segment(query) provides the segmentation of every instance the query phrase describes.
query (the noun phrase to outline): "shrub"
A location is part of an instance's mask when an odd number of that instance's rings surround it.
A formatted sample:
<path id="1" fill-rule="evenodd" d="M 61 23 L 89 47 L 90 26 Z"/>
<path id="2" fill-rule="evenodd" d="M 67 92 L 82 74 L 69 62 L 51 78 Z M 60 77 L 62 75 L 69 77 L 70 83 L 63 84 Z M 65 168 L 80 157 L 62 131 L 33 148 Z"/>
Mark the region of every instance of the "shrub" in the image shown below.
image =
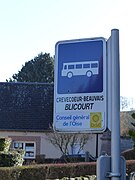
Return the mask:
<path id="1" fill-rule="evenodd" d="M 135 172 L 135 160 L 127 160 L 126 163 L 126 172 L 128 175 L 132 172 Z"/>
<path id="2" fill-rule="evenodd" d="M 21 166 L 23 164 L 24 158 L 23 160 L 24 152 L 19 152 L 14 150 L 13 152 L 13 150 L 8 152 L 1 151 L 0 154 L 0 167 L 4 167 L 17 166 Z"/>
<path id="3" fill-rule="evenodd" d="M 25 153 L 24 150 L 16 149 L 18 150 L 11 150 L 9 151 L 10 146 L 12 141 L 11 138 L 6 137 L 5 139 L 5 137 L 1 137 L 0 140 L 0 167 L 5 167 L 16 166 L 20 166 L 22 165 L 24 160 L 23 161 L 24 153 Z"/>
<path id="4" fill-rule="evenodd" d="M 5 152 L 9 151 L 10 146 L 12 141 L 11 138 L 6 137 L 5 139 L 5 137 L 1 137 L 0 140 L 0 151 L 5 151 Z"/>

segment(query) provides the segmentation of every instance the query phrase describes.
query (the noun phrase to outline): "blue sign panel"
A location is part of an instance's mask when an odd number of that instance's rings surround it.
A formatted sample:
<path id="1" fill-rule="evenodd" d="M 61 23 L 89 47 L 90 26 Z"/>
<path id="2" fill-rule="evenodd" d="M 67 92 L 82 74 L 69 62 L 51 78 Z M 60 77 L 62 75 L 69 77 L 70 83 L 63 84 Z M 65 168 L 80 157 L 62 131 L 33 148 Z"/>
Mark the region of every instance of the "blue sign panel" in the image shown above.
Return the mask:
<path id="1" fill-rule="evenodd" d="M 55 63 L 55 75 L 54 98 L 54 126 L 55 130 L 60 131 L 71 132 L 83 131 L 87 132 L 91 131 L 96 132 L 103 132 L 106 128 L 106 42 L 104 38 L 97 38 L 93 39 L 88 39 L 65 41 L 61 41 L 56 44 Z"/>
<path id="2" fill-rule="evenodd" d="M 86 93 L 103 92 L 103 42 L 102 40 L 98 40 L 96 41 L 76 42 L 60 44 L 58 44 L 58 55 L 59 53 L 58 60 L 58 83 L 57 92 L 60 94 L 84 93 Z"/>

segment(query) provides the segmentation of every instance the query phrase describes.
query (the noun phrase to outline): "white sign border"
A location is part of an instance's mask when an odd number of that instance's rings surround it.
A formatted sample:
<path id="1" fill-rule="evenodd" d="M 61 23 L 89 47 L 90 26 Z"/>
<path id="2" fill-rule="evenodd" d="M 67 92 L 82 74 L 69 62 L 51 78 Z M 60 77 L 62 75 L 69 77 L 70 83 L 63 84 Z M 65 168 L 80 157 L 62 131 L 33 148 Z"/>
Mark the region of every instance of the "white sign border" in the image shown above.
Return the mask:
<path id="1" fill-rule="evenodd" d="M 107 68 L 106 45 L 106 39 L 103 37 L 93 37 L 95 38 L 90 38 L 76 39 L 60 41 L 57 42 L 55 46 L 55 60 L 54 81 L 54 103 L 53 120 L 53 129 L 58 132 L 65 133 L 102 133 L 106 130 L 107 126 L 107 98 L 107 89 L 108 85 L 107 78 Z M 104 101 L 105 110 L 104 115 L 105 119 L 104 126 L 102 129 L 93 129 L 83 130 L 71 131 L 70 129 L 66 130 L 56 128 L 55 123 L 56 120 L 54 119 L 56 112 L 55 113 L 56 108 L 56 104 L 55 102 L 56 98 L 57 84 L 58 65 L 58 46 L 61 44 L 81 42 L 94 41 L 100 41 L 98 40 L 102 40 L 103 44 L 103 93 L 105 97 L 105 103 Z M 95 96 L 95 93 L 91 93 L 91 95 L 94 94 Z M 75 95 L 77 94 L 73 94 L 71 95 Z"/>

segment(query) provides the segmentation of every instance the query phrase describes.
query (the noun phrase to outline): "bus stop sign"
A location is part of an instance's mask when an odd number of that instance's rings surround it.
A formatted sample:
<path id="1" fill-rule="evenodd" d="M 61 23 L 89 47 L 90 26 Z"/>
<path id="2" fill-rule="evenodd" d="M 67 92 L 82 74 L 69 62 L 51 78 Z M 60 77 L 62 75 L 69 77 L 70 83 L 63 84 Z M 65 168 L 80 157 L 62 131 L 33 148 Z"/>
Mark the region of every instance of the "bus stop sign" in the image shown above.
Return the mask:
<path id="1" fill-rule="evenodd" d="M 106 42 L 104 38 L 93 38 L 89 39 L 82 39 L 76 40 L 60 41 L 56 43 L 55 52 L 55 69 L 54 92 L 54 120 L 53 124 L 56 131 L 65 132 L 89 132 L 91 131 L 96 133 L 99 132 L 103 132 L 106 128 L 106 110 L 107 106 L 106 99 L 106 63 Z"/>

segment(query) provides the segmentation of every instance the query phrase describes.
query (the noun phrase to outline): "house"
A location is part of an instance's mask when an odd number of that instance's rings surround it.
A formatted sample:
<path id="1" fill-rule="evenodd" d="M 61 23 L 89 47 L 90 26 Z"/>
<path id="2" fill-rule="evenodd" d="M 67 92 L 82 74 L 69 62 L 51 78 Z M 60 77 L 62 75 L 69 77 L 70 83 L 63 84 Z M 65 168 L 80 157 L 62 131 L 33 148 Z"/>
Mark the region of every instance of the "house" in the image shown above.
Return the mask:
<path id="1" fill-rule="evenodd" d="M 47 135 L 51 132 L 49 127 L 52 123 L 53 119 L 53 84 L 39 83 L 0 83 L 0 137 L 12 137 L 12 148 L 20 148 L 25 150 L 25 159 L 35 159 L 39 155 L 45 156 L 47 158 L 57 158 L 61 157 L 62 153 L 47 140 Z M 91 144 L 91 141 L 85 146 L 85 151 L 88 151 L 90 148 L 89 143 Z M 93 145 L 92 145 L 91 153 L 96 151 Z M 95 143 L 94 137 L 92 142 Z M 95 154 L 92 155 L 95 156 Z"/>
<path id="2" fill-rule="evenodd" d="M 12 137 L 12 148 L 20 148 L 25 150 L 25 159 L 35 159 L 38 155 L 42 156 L 46 158 L 58 158 L 62 155 L 59 149 L 57 149 L 54 145 L 49 142 L 47 138 L 51 132 L 50 127 L 53 121 L 53 84 L 41 83 L 0 83 L 0 137 Z M 87 143 L 84 148 L 84 153 L 88 151 L 91 155 L 95 157 L 102 153 L 103 141 L 106 142 L 106 139 L 102 138 L 103 134 L 93 134 L 89 133 L 89 139 Z"/>

